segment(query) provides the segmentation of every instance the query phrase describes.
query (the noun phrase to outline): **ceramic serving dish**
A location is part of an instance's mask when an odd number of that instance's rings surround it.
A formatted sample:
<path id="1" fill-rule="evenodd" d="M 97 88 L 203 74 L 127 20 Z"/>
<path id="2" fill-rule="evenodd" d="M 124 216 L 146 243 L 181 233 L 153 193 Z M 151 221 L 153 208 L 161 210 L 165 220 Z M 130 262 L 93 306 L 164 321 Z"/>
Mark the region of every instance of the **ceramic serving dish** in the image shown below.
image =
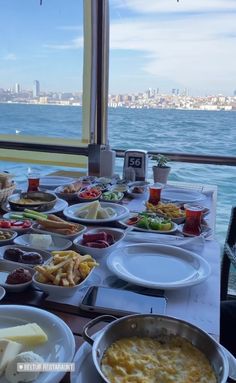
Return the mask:
<path id="1" fill-rule="evenodd" d="M 14 211 L 24 211 L 25 209 L 29 209 L 37 211 L 45 211 L 49 210 L 53 208 L 57 200 L 57 196 L 51 193 L 41 192 L 21 192 L 23 193 L 18 193 L 14 194 L 9 197 L 8 198 L 8 202 L 10 206 L 10 209 Z"/>
<path id="2" fill-rule="evenodd" d="M 21 292 L 28 288 L 32 283 L 32 277 L 35 272 L 33 269 L 26 266 L 19 266 L 17 265 L 13 262 L 0 259 L 0 284 L 6 291 L 13 292 Z M 7 283 L 6 280 L 7 277 L 10 273 L 19 268 L 23 268 L 23 269 L 28 271 L 31 275 L 31 280 L 28 281 L 23 283 L 11 284 Z"/>
<path id="3" fill-rule="evenodd" d="M 103 232 L 110 234 L 113 237 L 114 243 L 112 244 L 108 247 L 101 248 L 97 247 L 91 247 L 84 244 L 83 239 L 83 234 L 75 239 L 73 243 L 78 252 L 82 254 L 89 254 L 95 258 L 96 259 L 101 257 L 106 256 L 112 252 L 120 243 L 124 238 L 125 237 L 125 233 L 123 230 L 119 229 L 105 227 L 102 227 L 98 228 L 92 229 L 86 232 L 86 234 L 97 234 Z"/>

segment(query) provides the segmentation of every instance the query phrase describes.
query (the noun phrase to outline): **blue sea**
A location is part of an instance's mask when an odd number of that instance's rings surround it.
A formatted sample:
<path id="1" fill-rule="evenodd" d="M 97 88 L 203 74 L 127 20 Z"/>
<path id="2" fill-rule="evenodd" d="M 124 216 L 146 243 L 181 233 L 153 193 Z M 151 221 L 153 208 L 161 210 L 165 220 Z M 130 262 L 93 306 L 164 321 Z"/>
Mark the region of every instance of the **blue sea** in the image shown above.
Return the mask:
<path id="1" fill-rule="evenodd" d="M 118 149 L 125 149 L 132 148 L 163 152 L 207 154 L 216 155 L 236 156 L 236 113 L 228 112 L 177 110 L 139 109 L 117 108 L 109 108 L 108 113 L 109 135 L 109 141 L 112 147 Z M 43 135 L 41 136 L 81 138 L 82 107 L 47 105 L 0 104 L 0 134 Z M 218 185 L 218 193 L 216 229 L 216 236 L 222 244 L 226 234 L 231 206 L 236 204 L 236 167 L 189 164 L 172 162 L 169 181 L 191 182 Z M 8 170 L 18 175 L 19 182 L 26 178 L 27 170 L 30 164 L 16 164 L 8 162 L 0 162 L 0 170 Z M 59 169 L 55 167 L 34 166 L 44 174 Z M 116 159 L 116 172 L 122 173 L 123 159 Z M 152 164 L 150 160 L 149 167 L 149 177 L 152 178 Z"/>

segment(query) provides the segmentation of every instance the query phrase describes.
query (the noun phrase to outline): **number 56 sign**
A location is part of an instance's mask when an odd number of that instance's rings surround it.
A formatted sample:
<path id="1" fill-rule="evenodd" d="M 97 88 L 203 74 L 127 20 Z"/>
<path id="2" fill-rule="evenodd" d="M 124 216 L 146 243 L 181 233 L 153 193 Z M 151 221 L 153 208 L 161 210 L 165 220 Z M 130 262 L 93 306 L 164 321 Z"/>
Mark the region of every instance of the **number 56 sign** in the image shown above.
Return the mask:
<path id="1" fill-rule="evenodd" d="M 124 159 L 124 165 L 123 174 L 125 174 L 126 169 L 130 167 L 134 168 L 136 177 L 136 180 L 145 180 L 147 176 L 148 158 L 148 156 L 147 151 L 141 150 L 132 150 L 130 149 L 125 152 Z"/>

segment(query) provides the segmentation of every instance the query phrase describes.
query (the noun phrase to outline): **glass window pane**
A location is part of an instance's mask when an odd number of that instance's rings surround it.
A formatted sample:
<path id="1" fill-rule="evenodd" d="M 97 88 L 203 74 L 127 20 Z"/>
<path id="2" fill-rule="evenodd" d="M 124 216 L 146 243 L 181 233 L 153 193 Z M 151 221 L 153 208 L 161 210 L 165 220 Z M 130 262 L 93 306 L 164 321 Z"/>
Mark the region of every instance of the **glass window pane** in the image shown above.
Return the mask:
<path id="1" fill-rule="evenodd" d="M 120 149 L 136 148 L 159 152 L 205 154 L 203 155 L 236 156 L 236 136 L 235 123 L 236 97 L 236 83 L 235 48 L 236 26 L 235 20 L 236 2 L 229 0 L 194 0 L 184 1 L 158 0 L 154 1 L 138 0 L 110 0 L 111 29 L 110 34 L 110 66 L 108 122 L 109 126 L 109 140 L 113 148 Z M 217 237 L 223 244 L 227 228 L 231 207 L 235 203 L 236 167 L 175 163 L 171 163 L 171 170 L 169 181 L 193 182 L 218 185 L 217 223 L 216 227 Z M 152 179 L 152 161 L 149 161 L 149 178 Z M 124 162 L 116 160 L 120 171 Z"/>
<path id="2" fill-rule="evenodd" d="M 113 147 L 126 148 L 142 146 L 143 149 L 161 151 L 236 156 L 236 132 L 234 128 L 235 115 L 231 112 L 236 109 L 236 86 L 233 80 L 236 76 L 235 55 L 235 46 L 236 26 L 235 19 L 236 3 L 230 0 L 177 1 L 163 0 L 150 1 L 140 0 L 110 0 L 111 27 L 110 40 L 110 64 L 109 117 L 110 141 Z"/>
<path id="3" fill-rule="evenodd" d="M 43 0 L 40 6 L 40 0 L 31 1 L 3 0 L 1 4 L 0 23 L 0 76 L 1 80 L 0 87 L 0 134 L 11 135 L 16 139 L 25 136 L 34 137 L 32 141 L 37 141 L 36 137 L 47 137 L 73 140 L 73 144 L 77 145 L 75 141 L 82 139 L 82 92 L 83 67 L 83 0 Z"/>

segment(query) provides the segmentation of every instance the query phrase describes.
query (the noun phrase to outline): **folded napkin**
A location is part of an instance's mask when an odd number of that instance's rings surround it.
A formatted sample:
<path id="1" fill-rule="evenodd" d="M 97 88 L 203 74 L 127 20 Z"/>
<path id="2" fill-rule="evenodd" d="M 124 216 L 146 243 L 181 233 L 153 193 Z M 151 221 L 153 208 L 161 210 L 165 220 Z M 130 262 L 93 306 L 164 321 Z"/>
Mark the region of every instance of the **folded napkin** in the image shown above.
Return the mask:
<path id="1" fill-rule="evenodd" d="M 180 247 L 187 250 L 192 251 L 198 254 L 201 254 L 204 246 L 205 240 L 203 236 L 187 238 L 178 237 L 171 235 L 160 234 L 152 233 L 130 232 L 126 234 L 125 240 L 126 242 L 139 243 L 148 243 L 163 244 L 167 245 Z"/>

